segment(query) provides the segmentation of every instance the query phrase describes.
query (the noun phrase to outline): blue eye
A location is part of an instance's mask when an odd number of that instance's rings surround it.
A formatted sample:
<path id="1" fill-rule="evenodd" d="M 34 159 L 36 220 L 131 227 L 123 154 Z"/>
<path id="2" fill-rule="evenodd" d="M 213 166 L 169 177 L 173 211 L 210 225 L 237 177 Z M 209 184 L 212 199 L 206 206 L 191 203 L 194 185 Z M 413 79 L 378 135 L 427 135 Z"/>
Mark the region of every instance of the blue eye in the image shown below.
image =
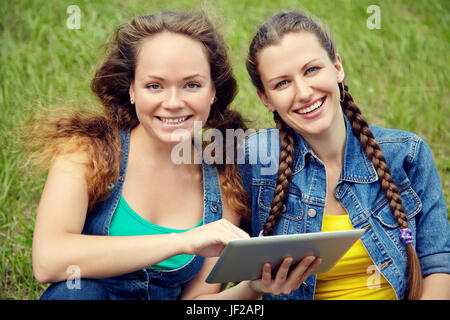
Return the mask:
<path id="1" fill-rule="evenodd" d="M 318 67 L 312 67 L 306 70 L 306 74 L 309 74 L 315 72 L 315 71 L 321 69 Z"/>
<path id="2" fill-rule="evenodd" d="M 198 88 L 202 87 L 197 83 L 193 82 L 189 83 L 186 85 L 187 88 L 192 89 Z"/>
<path id="3" fill-rule="evenodd" d="M 146 86 L 148 88 L 153 90 L 157 90 L 160 89 L 160 85 L 156 84 L 150 84 Z"/>
<path id="4" fill-rule="evenodd" d="M 279 88 L 283 86 L 287 85 L 288 81 L 287 83 L 287 80 L 283 80 L 276 84 L 275 88 Z"/>

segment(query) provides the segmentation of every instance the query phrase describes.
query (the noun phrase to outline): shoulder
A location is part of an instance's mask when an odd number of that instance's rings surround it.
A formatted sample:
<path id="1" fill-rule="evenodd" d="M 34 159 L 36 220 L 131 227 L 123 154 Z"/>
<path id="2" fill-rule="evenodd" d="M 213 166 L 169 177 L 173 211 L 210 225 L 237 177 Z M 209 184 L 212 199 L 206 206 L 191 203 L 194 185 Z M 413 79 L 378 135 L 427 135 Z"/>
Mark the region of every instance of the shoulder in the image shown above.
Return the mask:
<path id="1" fill-rule="evenodd" d="M 279 140 L 279 131 L 274 128 L 266 128 L 250 134 L 246 137 L 245 144 L 245 151 L 247 163 L 254 164 L 264 164 L 267 160 L 267 162 L 271 163 L 272 158 L 278 160 L 279 156 L 280 147 Z"/>
<path id="2" fill-rule="evenodd" d="M 406 131 L 397 129 L 393 129 L 370 125 L 370 128 L 374 136 L 387 160 L 403 158 L 407 165 L 412 165 L 417 160 L 418 154 L 424 148 L 429 150 L 428 146 L 424 140 L 416 134 Z"/>
<path id="3" fill-rule="evenodd" d="M 417 142 L 422 139 L 417 135 L 413 133 L 406 131 L 397 129 L 387 128 L 382 127 L 378 126 L 371 125 L 369 126 L 375 137 L 378 143 L 394 143 L 413 142 Z"/>
<path id="4" fill-rule="evenodd" d="M 54 157 L 50 168 L 49 175 L 56 176 L 60 179 L 66 177 L 66 179 L 76 179 L 79 185 L 82 185 L 88 196 L 89 202 L 89 206 L 88 210 L 90 210 L 98 203 L 106 198 L 110 191 L 108 188 L 110 184 L 114 182 L 116 178 L 119 174 L 122 157 L 121 146 L 124 142 L 121 134 L 118 131 L 107 133 L 103 136 L 95 137 L 83 135 L 74 136 L 61 146 Z"/>
<path id="5" fill-rule="evenodd" d="M 274 128 L 264 128 L 266 129 L 261 129 L 258 131 L 252 130 L 248 130 L 247 134 L 246 135 L 246 142 L 247 146 L 258 146 L 259 142 L 259 141 L 266 142 L 270 142 L 271 137 L 275 137 L 278 138 L 278 129 Z"/>

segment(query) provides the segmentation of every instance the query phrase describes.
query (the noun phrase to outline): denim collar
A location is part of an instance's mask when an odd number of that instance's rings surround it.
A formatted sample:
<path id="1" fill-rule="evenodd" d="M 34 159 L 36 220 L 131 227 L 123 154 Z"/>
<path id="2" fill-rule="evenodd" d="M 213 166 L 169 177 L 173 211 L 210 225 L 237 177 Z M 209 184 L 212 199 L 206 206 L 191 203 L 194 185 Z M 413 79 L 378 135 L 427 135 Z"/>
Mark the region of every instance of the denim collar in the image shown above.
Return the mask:
<path id="1" fill-rule="evenodd" d="M 344 155 L 344 161 L 340 179 L 340 181 L 346 181 L 358 183 L 371 183 L 378 180 L 378 176 L 373 165 L 363 150 L 359 141 L 353 134 L 350 122 L 347 118 L 345 114 L 343 114 L 346 127 L 346 141 Z M 306 155 L 309 154 L 318 161 L 322 163 L 320 160 L 311 148 L 301 136 L 301 135 L 295 132 L 298 147 L 296 148 L 295 155 L 296 160 L 294 174 L 298 173 L 304 168 L 306 161 Z"/>

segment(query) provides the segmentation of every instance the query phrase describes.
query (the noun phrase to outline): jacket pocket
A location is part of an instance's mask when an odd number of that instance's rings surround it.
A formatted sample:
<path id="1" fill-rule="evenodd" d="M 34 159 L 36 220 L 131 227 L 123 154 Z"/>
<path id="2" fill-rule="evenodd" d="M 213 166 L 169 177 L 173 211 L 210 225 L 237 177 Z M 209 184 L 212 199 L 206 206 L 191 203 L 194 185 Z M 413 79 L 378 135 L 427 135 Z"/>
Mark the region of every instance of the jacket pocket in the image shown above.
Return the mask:
<path id="1" fill-rule="evenodd" d="M 373 219 L 371 223 L 379 239 L 387 250 L 393 254 L 389 256 L 394 257 L 392 249 L 399 253 L 402 259 L 406 259 L 406 247 L 400 240 L 399 224 L 393 213 L 391 212 L 390 207 L 386 198 L 383 193 L 383 197 L 376 205 L 372 214 Z M 402 202 L 408 221 L 408 227 L 411 229 L 413 237 L 413 245 L 415 245 L 416 235 L 416 216 L 422 209 L 422 204 L 420 199 L 410 186 L 400 189 L 400 195 Z"/>
<path id="2" fill-rule="evenodd" d="M 294 188 L 289 191 L 287 199 L 282 211 L 281 216 L 274 230 L 274 234 L 289 234 L 301 232 L 302 208 L 301 194 L 299 190 Z M 258 208 L 261 225 L 264 225 L 270 212 L 272 199 L 273 199 L 275 189 L 273 185 L 260 185 L 258 192 Z"/>
<path id="3" fill-rule="evenodd" d="M 410 186 L 400 189 L 400 196 L 402 200 L 402 204 L 404 208 L 408 221 L 409 228 L 415 229 L 415 221 L 414 217 L 421 211 L 422 207 L 421 201 L 419 197 Z M 391 229 L 399 227 L 398 222 L 393 213 L 391 212 L 389 204 L 385 195 L 383 193 L 383 198 L 377 203 L 373 210 L 373 216 L 385 227 Z"/>

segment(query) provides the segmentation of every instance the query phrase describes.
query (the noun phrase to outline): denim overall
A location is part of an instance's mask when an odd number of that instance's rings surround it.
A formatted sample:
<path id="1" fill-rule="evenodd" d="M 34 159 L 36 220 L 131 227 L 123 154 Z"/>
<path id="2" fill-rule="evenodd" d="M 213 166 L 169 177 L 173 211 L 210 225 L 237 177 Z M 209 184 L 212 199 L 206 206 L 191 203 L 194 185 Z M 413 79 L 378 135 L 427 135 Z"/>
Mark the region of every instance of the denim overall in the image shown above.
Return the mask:
<path id="1" fill-rule="evenodd" d="M 450 230 L 447 218 L 447 209 L 440 179 L 432 158 L 431 150 L 423 140 L 414 134 L 399 130 L 370 126 L 373 133 L 385 157 L 393 178 L 399 189 L 409 226 L 413 233 L 413 243 L 420 261 L 423 277 L 435 273 L 450 273 Z M 405 246 L 400 242 L 398 222 L 391 212 L 386 197 L 381 188 L 375 168 L 362 149 L 360 143 L 352 132 L 350 121 L 344 116 L 346 127 L 346 141 L 343 166 L 340 178 L 334 190 L 334 195 L 347 211 L 353 228 L 366 230 L 361 239 L 377 270 L 381 272 L 394 289 L 398 299 L 404 299 L 407 280 L 407 259 Z M 293 173 L 287 200 L 279 221 L 274 230 L 274 234 L 288 234 L 318 232 L 322 231 L 322 221 L 326 200 L 326 169 L 323 163 L 300 135 L 296 133 Z M 245 163 L 239 166 L 244 186 L 251 200 L 252 212 L 251 235 L 257 237 L 269 214 L 276 184 L 280 149 L 278 131 L 274 129 L 266 129 L 250 136 L 241 147 L 245 149 Z M 300 288 L 287 295 L 265 295 L 263 299 L 314 299 L 316 275 L 311 275 Z"/>
<path id="2" fill-rule="evenodd" d="M 110 278 L 98 279 L 88 279 L 72 280 L 54 283 L 44 292 L 41 299 L 46 300 L 50 299 L 63 300 L 69 299 L 84 300 L 91 299 L 110 300 L 122 299 L 126 300 L 139 299 L 145 300 L 150 299 L 156 300 L 179 299 L 182 290 L 182 286 L 196 276 L 203 266 L 204 258 L 199 256 L 194 256 L 188 263 L 178 269 L 170 270 L 155 270 L 146 268 L 130 273 Z M 123 158 L 120 167 L 120 173 L 115 185 L 111 186 L 112 190 L 110 196 L 87 215 L 85 224 L 82 234 L 109 236 L 109 227 L 120 198 L 126 170 L 129 151 L 129 145 L 130 131 L 120 131 L 120 137 L 122 145 Z M 216 167 L 202 163 L 204 191 L 204 205 L 203 224 L 212 222 L 222 218 L 222 204 L 219 180 Z"/>

